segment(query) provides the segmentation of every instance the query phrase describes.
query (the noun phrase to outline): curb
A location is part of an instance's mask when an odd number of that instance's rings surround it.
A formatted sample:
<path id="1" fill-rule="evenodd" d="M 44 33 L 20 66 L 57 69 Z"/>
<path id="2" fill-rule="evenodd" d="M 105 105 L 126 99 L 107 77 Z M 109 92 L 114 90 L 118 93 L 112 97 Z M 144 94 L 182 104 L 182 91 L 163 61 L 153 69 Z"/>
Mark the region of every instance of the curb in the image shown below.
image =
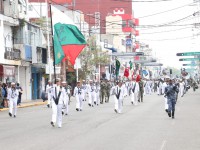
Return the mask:
<path id="1" fill-rule="evenodd" d="M 39 106 L 47 104 L 47 102 L 37 102 L 37 103 L 23 104 L 22 105 L 17 107 L 18 108 L 23 108 L 35 106 Z M 9 108 L 2 108 L 4 109 L 0 109 L 0 112 L 3 111 L 9 110 Z"/>

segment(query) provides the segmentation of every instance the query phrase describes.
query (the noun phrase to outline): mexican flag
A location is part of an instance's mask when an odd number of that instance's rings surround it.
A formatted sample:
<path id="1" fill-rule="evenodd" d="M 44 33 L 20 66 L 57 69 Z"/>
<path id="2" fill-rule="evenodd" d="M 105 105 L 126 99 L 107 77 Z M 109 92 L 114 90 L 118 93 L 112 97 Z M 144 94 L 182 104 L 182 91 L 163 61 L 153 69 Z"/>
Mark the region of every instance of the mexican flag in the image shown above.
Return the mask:
<path id="1" fill-rule="evenodd" d="M 72 20 L 72 19 L 53 6 L 51 6 L 52 14 L 53 29 L 54 33 L 53 32 L 54 41 L 53 39 L 54 44 L 55 60 L 55 64 L 59 64 L 62 60 L 69 60 L 72 65 L 76 64 L 75 63 L 75 61 L 79 54 L 83 49 L 86 45 L 86 43 L 85 39 L 83 35 L 79 30 Z"/>

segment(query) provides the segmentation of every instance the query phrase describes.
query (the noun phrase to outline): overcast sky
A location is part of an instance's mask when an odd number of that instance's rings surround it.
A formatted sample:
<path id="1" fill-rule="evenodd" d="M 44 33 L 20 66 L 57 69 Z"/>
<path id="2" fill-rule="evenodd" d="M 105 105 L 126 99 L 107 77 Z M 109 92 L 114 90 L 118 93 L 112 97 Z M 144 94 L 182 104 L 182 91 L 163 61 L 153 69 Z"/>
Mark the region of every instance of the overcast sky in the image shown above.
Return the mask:
<path id="1" fill-rule="evenodd" d="M 170 0 L 172 1 L 154 2 L 133 2 L 133 6 L 134 14 L 135 18 L 139 18 L 140 24 L 138 28 L 140 32 L 139 41 L 144 42 L 150 46 L 153 50 L 153 54 L 156 55 L 165 66 L 171 66 L 181 68 L 183 63 L 179 61 L 179 57 L 176 56 L 176 53 L 179 52 L 200 51 L 199 46 L 200 48 L 200 41 L 198 36 L 192 37 L 200 32 L 200 28 L 195 30 L 194 26 L 188 24 L 192 24 L 195 22 L 199 22 L 200 20 L 198 15 L 194 16 L 189 16 L 197 11 L 197 6 L 187 5 L 193 3 L 193 0 Z M 149 25 L 159 25 L 165 24 L 179 20 L 180 19 L 181 21 L 174 23 L 169 26 L 163 25 L 163 27 L 150 28 Z M 160 13 L 161 14 L 153 15 L 156 13 Z M 142 26 L 144 25 L 148 25 L 147 27 Z M 171 10 L 175 8 L 179 9 Z M 169 12 L 161 13 L 165 11 Z M 156 33 L 160 31 L 162 33 Z M 150 1 L 148 0 L 142 0 L 145 1 Z M 186 63 L 191 63 L 189 62 L 183 62 Z M 157 1 L 153 0 L 151 1 Z"/>

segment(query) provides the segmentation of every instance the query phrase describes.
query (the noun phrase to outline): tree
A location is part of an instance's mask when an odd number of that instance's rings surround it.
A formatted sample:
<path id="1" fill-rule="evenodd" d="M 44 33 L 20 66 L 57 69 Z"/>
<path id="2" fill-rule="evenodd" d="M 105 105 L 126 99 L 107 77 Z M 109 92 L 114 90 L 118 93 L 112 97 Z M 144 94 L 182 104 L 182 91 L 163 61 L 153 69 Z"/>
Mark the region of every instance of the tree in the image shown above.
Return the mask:
<path id="1" fill-rule="evenodd" d="M 85 79 L 93 74 L 96 68 L 98 68 L 98 65 L 104 66 L 109 64 L 109 57 L 107 53 L 108 52 L 102 52 L 102 51 L 101 47 L 96 45 L 96 38 L 93 36 L 88 39 L 88 47 L 82 51 L 79 57 L 81 60 L 81 69 L 79 71 L 79 78 L 81 79 Z"/>

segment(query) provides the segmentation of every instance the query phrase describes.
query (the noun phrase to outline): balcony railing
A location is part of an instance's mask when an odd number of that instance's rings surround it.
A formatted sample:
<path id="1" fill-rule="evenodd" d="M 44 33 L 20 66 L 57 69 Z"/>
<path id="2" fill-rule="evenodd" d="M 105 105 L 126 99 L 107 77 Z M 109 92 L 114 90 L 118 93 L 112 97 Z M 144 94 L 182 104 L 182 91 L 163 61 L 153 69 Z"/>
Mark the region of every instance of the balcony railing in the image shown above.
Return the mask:
<path id="1" fill-rule="evenodd" d="M 5 59 L 14 60 L 20 60 L 21 58 L 21 51 L 18 49 L 14 49 L 7 47 L 5 47 L 5 51 L 4 56 Z"/>

